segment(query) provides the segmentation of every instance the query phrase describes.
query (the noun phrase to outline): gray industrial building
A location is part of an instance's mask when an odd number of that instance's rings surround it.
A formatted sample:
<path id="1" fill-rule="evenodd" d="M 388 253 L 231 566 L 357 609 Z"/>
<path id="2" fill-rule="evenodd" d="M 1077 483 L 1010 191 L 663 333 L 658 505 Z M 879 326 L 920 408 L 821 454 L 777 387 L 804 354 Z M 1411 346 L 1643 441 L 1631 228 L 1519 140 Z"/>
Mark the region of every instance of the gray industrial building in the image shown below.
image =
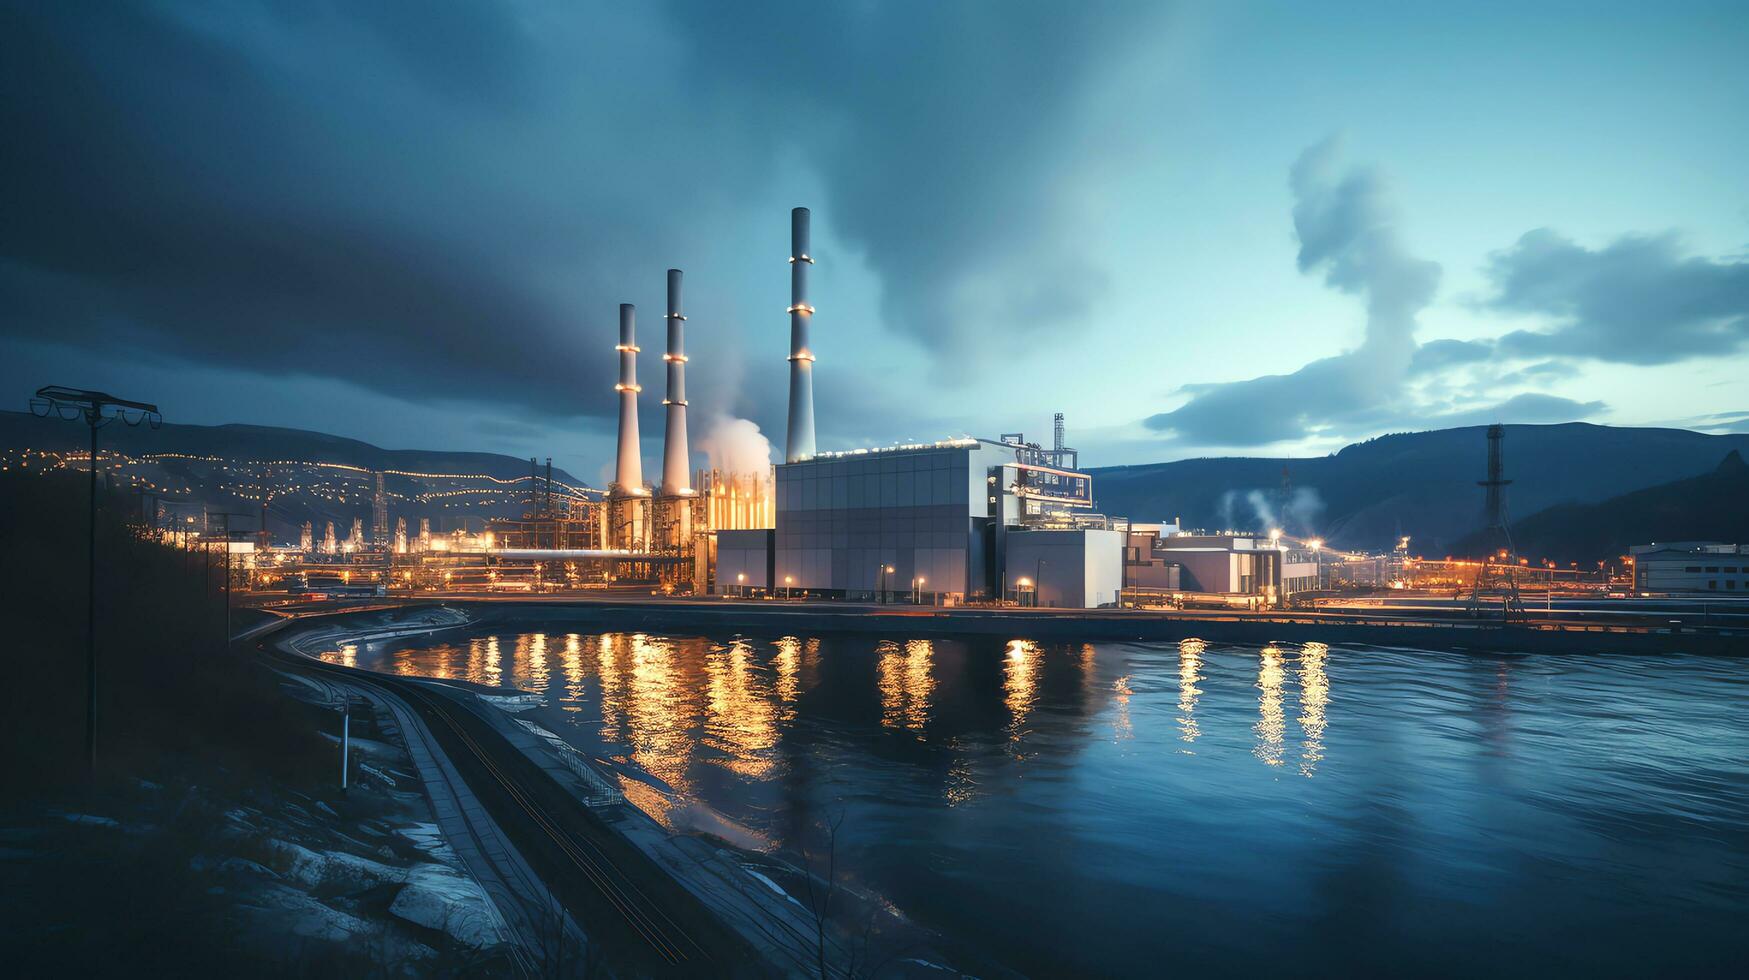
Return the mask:
<path id="1" fill-rule="evenodd" d="M 1015 529 L 1006 534 L 1005 565 L 1008 571 L 1007 593 L 1018 601 L 1040 607 L 1095 608 L 1117 604 L 1124 586 L 1121 553 L 1123 533 L 1113 529 Z"/>
<path id="2" fill-rule="evenodd" d="M 715 591 L 728 595 L 775 594 L 880 601 L 956 602 L 1002 598 L 1028 605 L 1085 609 L 1117 604 L 1125 590 L 1281 597 L 1318 586 L 1313 556 L 1256 536 L 1181 534 L 1175 525 L 1134 525 L 1093 514 L 1091 477 L 1055 464 L 1074 460 L 1060 444 L 1047 450 L 1010 433 L 1002 441 L 963 439 L 920 445 L 820 454 L 776 467 L 776 529 L 718 533 Z"/>
<path id="3" fill-rule="evenodd" d="M 969 441 L 856 453 L 829 453 L 777 467 L 776 584 L 851 598 L 873 598 L 877 592 L 914 591 L 962 596 L 991 593 L 989 471 L 1001 461 L 991 443 Z"/>
<path id="4" fill-rule="evenodd" d="M 1104 521 L 1080 518 L 1092 505 L 1090 476 L 1052 465 L 1074 450 L 1039 447 L 1014 434 L 1001 441 L 964 439 L 883 449 L 817 454 L 776 467 L 776 528 L 766 540 L 756 532 L 725 532 L 719 535 L 716 589 L 723 594 L 758 591 L 868 600 L 902 597 L 925 602 L 952 602 L 1008 596 L 1049 605 L 1080 606 L 1114 603 L 1122 581 L 1121 534 L 1075 524 Z M 1010 572 L 1016 560 L 1033 572 Z M 1009 556 L 1015 548 L 1024 560 Z"/>
<path id="5" fill-rule="evenodd" d="M 1630 548 L 1634 571 L 1636 591 L 1670 593 L 1726 593 L 1749 594 L 1749 549 L 1743 545 L 1712 542 L 1671 542 L 1634 546 Z"/>

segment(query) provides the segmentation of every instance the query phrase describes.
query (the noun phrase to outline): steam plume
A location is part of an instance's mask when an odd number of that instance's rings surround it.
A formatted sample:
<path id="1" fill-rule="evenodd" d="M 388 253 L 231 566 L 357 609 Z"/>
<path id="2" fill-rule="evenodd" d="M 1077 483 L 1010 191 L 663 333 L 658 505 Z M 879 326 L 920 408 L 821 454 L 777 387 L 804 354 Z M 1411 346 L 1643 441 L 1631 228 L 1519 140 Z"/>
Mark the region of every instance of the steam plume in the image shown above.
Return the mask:
<path id="1" fill-rule="evenodd" d="M 724 414 L 714 416 L 711 428 L 697 444 L 707 455 L 713 468 L 729 473 L 752 474 L 764 474 L 772 462 L 772 445 L 753 421 Z"/>

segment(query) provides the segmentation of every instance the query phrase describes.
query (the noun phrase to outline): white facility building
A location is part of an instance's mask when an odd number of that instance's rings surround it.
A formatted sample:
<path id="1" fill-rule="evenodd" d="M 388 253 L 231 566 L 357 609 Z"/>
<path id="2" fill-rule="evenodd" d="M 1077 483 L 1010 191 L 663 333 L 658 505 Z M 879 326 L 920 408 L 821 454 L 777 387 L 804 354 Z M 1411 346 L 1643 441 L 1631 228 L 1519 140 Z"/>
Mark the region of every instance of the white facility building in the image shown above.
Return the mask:
<path id="1" fill-rule="evenodd" d="M 1633 563 L 1636 592 L 1749 594 L 1749 549 L 1740 544 L 1692 541 L 1661 543 L 1632 546 L 1629 550 Z"/>

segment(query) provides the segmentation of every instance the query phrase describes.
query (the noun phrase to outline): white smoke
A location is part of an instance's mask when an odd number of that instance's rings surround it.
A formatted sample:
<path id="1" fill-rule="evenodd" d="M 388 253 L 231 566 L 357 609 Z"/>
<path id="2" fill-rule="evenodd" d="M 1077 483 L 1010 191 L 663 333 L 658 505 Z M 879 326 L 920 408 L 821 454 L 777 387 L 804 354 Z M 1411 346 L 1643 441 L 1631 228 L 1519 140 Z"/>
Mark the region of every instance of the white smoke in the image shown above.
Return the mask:
<path id="1" fill-rule="evenodd" d="M 764 474 L 773 462 L 773 446 L 753 421 L 719 413 L 713 419 L 710 430 L 696 445 L 708 455 L 711 466 L 726 473 Z"/>
<path id="2" fill-rule="evenodd" d="M 1287 531 L 1307 535 L 1316 534 L 1318 522 L 1326 506 L 1315 488 L 1299 487 L 1294 489 L 1281 515 L 1282 524 L 1276 525 Z"/>
<path id="3" fill-rule="evenodd" d="M 1158 431 L 1170 431 L 1186 442 L 1211 446 L 1252 446 L 1306 437 L 1309 433 L 1357 425 L 1368 426 L 1402 396 L 1416 344 L 1417 316 L 1433 299 L 1442 273 L 1439 264 L 1416 257 L 1402 241 L 1388 184 L 1379 173 L 1363 168 L 1342 168 L 1339 142 L 1331 138 L 1307 149 L 1292 167 L 1289 184 L 1295 199 L 1293 221 L 1299 242 L 1298 265 L 1303 274 L 1322 273 L 1328 286 L 1366 299 L 1365 336 L 1358 347 L 1310 362 L 1291 374 L 1267 375 L 1240 381 L 1185 386 L 1192 398 L 1177 409 L 1147 418 L 1146 425 Z M 1256 411 L 1258 405 L 1278 406 L 1271 411 Z"/>
<path id="4" fill-rule="evenodd" d="M 1257 520 L 1259 528 L 1263 530 L 1282 527 L 1280 521 L 1273 507 L 1262 490 L 1250 490 L 1245 497 L 1252 508 Z"/>
<path id="5" fill-rule="evenodd" d="M 1246 529 L 1261 534 L 1277 528 L 1292 536 L 1312 536 L 1325 507 L 1319 492 L 1309 487 L 1295 487 L 1284 503 L 1278 491 L 1253 489 L 1242 492 L 1244 502 L 1250 507 L 1252 524 Z M 1238 506 L 1242 491 L 1228 490 L 1217 499 L 1216 510 L 1220 517 L 1222 529 L 1239 529 L 1241 521 Z"/>

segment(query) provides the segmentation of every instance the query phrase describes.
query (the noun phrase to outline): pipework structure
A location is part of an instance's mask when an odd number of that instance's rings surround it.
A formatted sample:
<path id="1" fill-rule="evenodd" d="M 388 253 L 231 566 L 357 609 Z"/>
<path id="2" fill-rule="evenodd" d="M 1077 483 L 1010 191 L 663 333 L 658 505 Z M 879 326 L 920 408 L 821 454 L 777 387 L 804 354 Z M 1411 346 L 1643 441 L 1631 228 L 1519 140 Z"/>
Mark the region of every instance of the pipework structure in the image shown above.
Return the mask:
<path id="1" fill-rule="evenodd" d="M 785 462 L 793 463 L 812 458 L 816 453 L 815 426 L 813 404 L 812 370 L 814 361 L 809 335 L 811 317 L 815 311 L 807 299 L 808 270 L 814 261 L 810 253 L 810 211 L 799 206 L 791 211 L 792 248 L 790 257 L 792 296 L 788 311 L 791 321 L 790 379 L 788 425 Z"/>

